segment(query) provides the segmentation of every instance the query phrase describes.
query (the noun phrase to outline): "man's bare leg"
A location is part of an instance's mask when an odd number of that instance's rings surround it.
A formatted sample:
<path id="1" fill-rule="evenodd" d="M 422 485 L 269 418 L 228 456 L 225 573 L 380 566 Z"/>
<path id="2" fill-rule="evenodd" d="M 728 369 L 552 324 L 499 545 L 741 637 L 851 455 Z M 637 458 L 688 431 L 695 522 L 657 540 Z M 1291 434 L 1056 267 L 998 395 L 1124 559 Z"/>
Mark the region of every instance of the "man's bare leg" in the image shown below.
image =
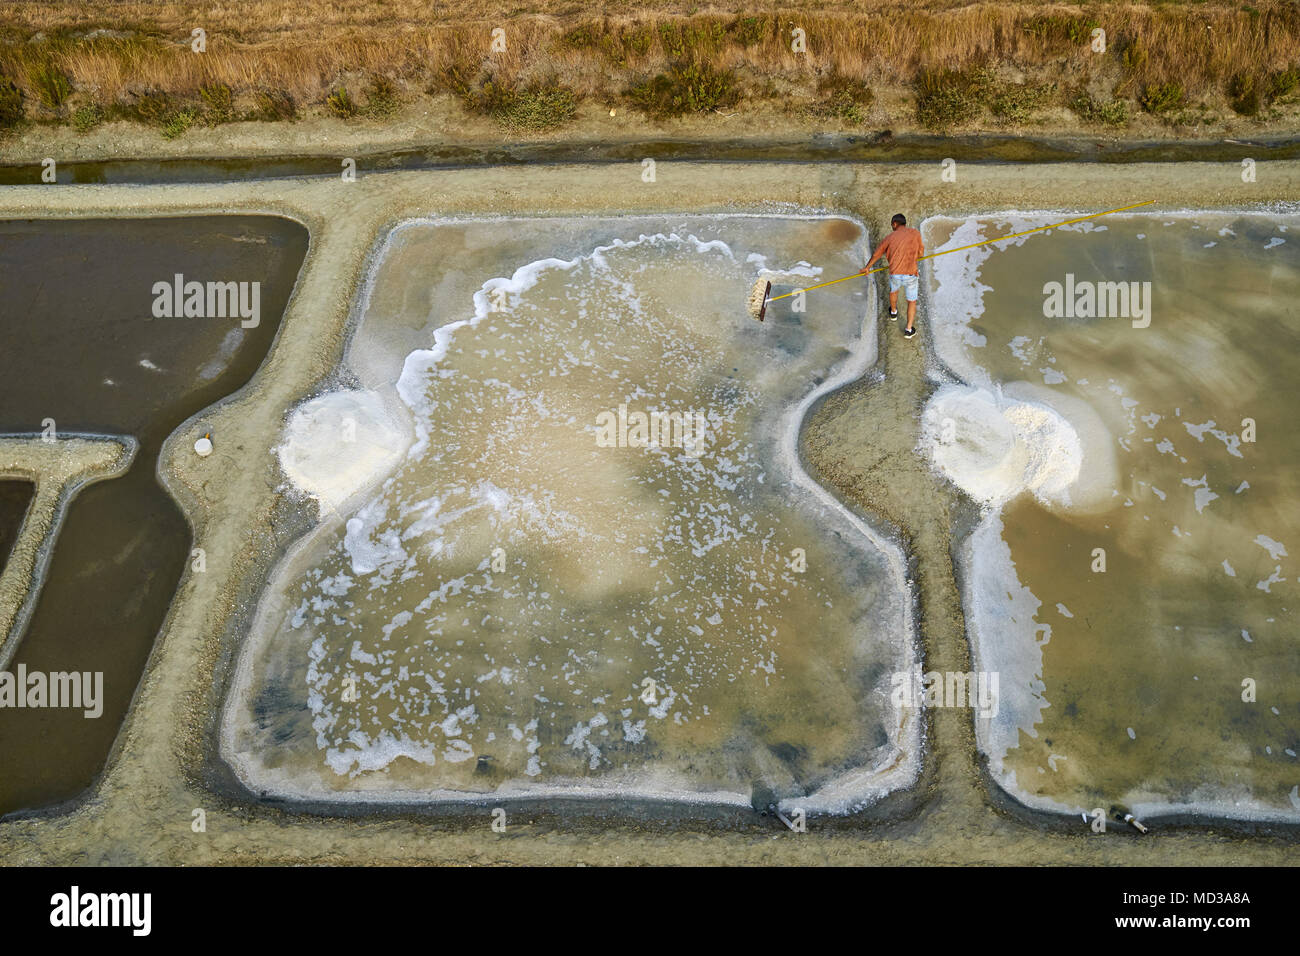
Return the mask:
<path id="1" fill-rule="evenodd" d="M 908 301 L 907 306 L 907 330 L 912 330 L 913 328 L 916 313 L 917 301 Z"/>
<path id="2" fill-rule="evenodd" d="M 890 312 L 893 314 L 897 314 L 897 308 L 898 290 L 894 290 L 889 293 Z"/>

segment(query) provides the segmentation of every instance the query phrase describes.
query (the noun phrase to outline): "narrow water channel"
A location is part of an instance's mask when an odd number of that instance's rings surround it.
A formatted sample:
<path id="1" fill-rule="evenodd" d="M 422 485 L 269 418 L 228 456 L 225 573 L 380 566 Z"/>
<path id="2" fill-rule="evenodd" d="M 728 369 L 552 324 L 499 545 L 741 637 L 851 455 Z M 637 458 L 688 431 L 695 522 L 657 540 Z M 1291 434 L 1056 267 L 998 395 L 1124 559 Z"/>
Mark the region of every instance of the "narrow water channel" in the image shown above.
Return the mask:
<path id="1" fill-rule="evenodd" d="M 35 487 L 33 483 L 20 479 L 0 480 L 0 572 L 2 572 L 18 536 L 27 510 L 34 495 Z"/>

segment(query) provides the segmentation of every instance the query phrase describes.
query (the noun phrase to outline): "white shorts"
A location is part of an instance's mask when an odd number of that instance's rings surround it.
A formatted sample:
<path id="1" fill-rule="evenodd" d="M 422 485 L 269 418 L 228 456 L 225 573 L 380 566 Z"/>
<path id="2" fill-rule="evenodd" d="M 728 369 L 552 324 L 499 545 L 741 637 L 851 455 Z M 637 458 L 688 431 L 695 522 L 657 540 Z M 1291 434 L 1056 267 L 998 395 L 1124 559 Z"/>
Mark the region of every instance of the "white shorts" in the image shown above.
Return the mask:
<path id="1" fill-rule="evenodd" d="M 918 298 L 919 284 L 919 277 L 915 275 L 902 275 L 890 274 L 889 279 L 890 292 L 897 292 L 901 288 L 905 289 L 906 300 L 910 302 L 916 302 Z"/>

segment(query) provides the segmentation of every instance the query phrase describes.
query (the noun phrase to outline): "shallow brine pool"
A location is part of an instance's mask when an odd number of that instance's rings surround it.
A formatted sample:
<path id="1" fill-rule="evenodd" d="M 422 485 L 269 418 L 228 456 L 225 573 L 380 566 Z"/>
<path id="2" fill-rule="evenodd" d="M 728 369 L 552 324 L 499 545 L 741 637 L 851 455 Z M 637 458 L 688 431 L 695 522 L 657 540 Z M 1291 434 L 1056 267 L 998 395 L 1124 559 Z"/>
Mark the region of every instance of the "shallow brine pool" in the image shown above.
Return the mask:
<path id="1" fill-rule="evenodd" d="M 839 218 L 719 216 L 669 219 L 426 221 L 402 223 L 381 244 L 346 361 L 358 387 L 329 391 L 291 410 L 279 455 L 289 481 L 321 502 L 322 524 L 282 561 L 269 583 L 240 663 L 223 722 L 223 752 L 252 789 L 311 798 L 420 801 L 548 794 L 635 795 L 847 811 L 914 779 L 919 741 L 916 720 L 890 703 L 891 675 L 912 667 L 913 641 L 900 553 L 809 481 L 795 461 L 795 432 L 811 397 L 857 375 L 875 359 L 864 286 L 847 283 L 773 305 L 763 325 L 746 317 L 743 301 L 755 275 L 770 273 L 778 293 L 857 270 L 864 259 L 865 236 L 858 224 Z"/>
<path id="2" fill-rule="evenodd" d="M 979 667 L 1000 673 L 1001 700 L 996 717 L 976 720 L 981 744 L 1000 782 L 1030 804 L 1061 810 L 1089 810 L 1121 803 L 1141 814 L 1179 809 L 1300 819 L 1300 652 L 1294 614 L 1300 533 L 1300 433 L 1292 410 L 1300 368 L 1300 234 L 1295 217 L 1198 213 L 1114 217 L 935 259 L 930 289 L 936 352 L 966 384 L 943 384 L 924 412 L 922 451 L 985 508 L 962 552 L 967 618 Z M 1065 218 L 1046 214 L 1015 214 L 963 222 L 937 218 L 926 225 L 929 248 L 955 247 Z"/>

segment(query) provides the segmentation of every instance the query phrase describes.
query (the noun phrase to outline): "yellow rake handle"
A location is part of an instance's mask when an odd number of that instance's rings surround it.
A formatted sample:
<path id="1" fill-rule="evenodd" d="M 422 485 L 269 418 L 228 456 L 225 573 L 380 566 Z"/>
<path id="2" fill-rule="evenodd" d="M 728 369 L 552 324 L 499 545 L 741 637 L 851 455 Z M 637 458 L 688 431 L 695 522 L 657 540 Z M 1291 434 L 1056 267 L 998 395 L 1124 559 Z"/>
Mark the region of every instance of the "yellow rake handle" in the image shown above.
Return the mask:
<path id="1" fill-rule="evenodd" d="M 1044 226 L 1038 227 L 956 248 L 929 254 L 918 257 L 919 261 L 1002 241 L 1036 232 L 1060 227 L 1152 204 L 1155 200 L 1146 201 Z M 877 267 L 869 272 L 860 271 L 856 273 L 778 296 L 773 297 L 768 301 L 775 301 L 865 275 L 871 275 L 889 268 L 887 264 Z"/>

